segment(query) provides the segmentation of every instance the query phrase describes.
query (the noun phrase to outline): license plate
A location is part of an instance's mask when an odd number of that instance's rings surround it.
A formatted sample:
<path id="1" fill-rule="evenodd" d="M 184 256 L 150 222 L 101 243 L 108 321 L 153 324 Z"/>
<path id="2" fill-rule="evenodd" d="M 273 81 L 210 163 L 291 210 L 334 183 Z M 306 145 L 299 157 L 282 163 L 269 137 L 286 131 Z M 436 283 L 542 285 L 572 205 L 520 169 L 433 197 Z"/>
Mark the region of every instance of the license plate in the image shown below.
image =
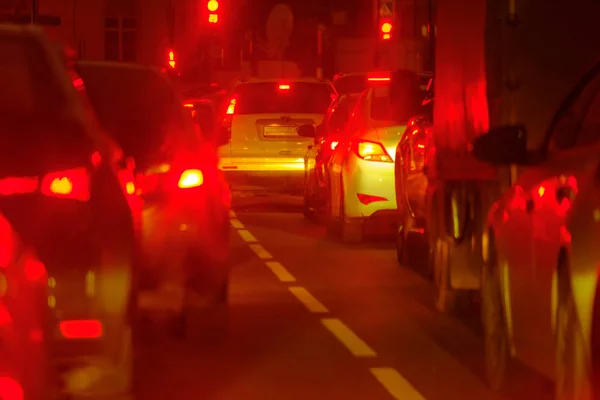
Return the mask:
<path id="1" fill-rule="evenodd" d="M 282 137 L 297 136 L 297 128 L 295 127 L 281 127 L 275 126 L 277 127 L 264 127 L 263 133 L 265 137 Z"/>

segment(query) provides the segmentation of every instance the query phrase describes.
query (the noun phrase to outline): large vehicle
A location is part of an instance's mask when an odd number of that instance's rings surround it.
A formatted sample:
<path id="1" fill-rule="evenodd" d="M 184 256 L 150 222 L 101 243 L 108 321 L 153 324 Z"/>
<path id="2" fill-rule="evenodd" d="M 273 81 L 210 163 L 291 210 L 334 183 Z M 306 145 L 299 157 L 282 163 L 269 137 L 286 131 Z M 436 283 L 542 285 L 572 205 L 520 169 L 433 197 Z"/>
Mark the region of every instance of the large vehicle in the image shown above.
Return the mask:
<path id="1" fill-rule="evenodd" d="M 539 1 L 517 2 L 509 0 L 438 0 L 435 5 L 436 30 L 435 47 L 435 100 L 429 145 L 426 152 L 427 193 L 425 231 L 430 250 L 430 260 L 437 288 L 437 305 L 440 310 L 455 310 L 457 306 L 470 304 L 459 300 L 470 298 L 481 286 L 481 249 L 483 222 L 493 201 L 514 180 L 518 171 L 516 167 L 497 168 L 472 156 L 471 141 L 496 126 L 523 124 L 529 129 L 529 146 L 535 147 L 540 143 L 558 107 L 577 82 L 599 57 L 600 38 L 593 32 L 599 3 L 593 0 L 579 0 L 567 3 Z"/>

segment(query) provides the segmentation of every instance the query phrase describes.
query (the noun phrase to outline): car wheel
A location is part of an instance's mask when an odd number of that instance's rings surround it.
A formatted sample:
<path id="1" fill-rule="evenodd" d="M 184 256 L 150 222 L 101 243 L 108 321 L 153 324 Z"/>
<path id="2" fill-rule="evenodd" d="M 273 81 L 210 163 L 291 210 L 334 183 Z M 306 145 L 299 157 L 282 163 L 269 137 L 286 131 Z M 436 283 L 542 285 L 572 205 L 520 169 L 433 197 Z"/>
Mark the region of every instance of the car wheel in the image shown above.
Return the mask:
<path id="1" fill-rule="evenodd" d="M 556 313 L 556 367 L 555 400 L 569 400 L 573 399 L 584 400 L 593 399 L 591 377 L 591 373 L 587 359 L 587 348 L 585 339 L 578 316 L 575 302 L 573 296 L 570 279 L 568 274 L 566 256 L 560 261 L 563 265 L 559 266 L 558 289 L 558 299 Z"/>
<path id="2" fill-rule="evenodd" d="M 399 227 L 396 236 L 396 250 L 397 260 L 400 265 L 406 267 L 408 264 L 408 252 L 406 246 L 406 242 L 407 240 L 404 227 L 405 228 L 406 224 L 402 223 Z"/>
<path id="3" fill-rule="evenodd" d="M 482 272 L 482 301 L 481 316 L 484 332 L 484 348 L 486 375 L 489 386 L 494 390 L 499 391 L 504 385 L 508 365 L 510 358 L 510 345 L 505 315 L 505 310 L 502 299 L 502 292 L 499 272 L 497 268 L 497 260 L 495 255 L 491 254 L 488 260 L 484 265 Z"/>

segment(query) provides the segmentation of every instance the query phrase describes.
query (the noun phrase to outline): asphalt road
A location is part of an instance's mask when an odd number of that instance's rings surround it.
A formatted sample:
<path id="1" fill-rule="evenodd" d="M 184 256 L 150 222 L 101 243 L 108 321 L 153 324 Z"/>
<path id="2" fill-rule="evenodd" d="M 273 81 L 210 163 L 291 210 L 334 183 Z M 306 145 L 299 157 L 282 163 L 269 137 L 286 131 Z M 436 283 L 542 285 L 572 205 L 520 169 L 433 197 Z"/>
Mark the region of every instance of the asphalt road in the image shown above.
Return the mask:
<path id="1" fill-rule="evenodd" d="M 523 366 L 514 364 L 515 380 L 506 393 L 498 394 L 490 392 L 483 382 L 482 342 L 476 312 L 461 319 L 440 314 L 434 310 L 432 285 L 413 270 L 397 265 L 393 244 L 378 241 L 350 247 L 326 238 L 323 227 L 305 221 L 300 212 L 300 199 L 288 196 L 237 195 L 234 199 L 235 210 L 231 217 L 233 245 L 232 252 L 233 275 L 228 315 L 220 320 L 211 315 L 212 323 L 227 324 L 218 335 L 199 324 L 185 342 L 163 338 L 139 346 L 138 375 L 142 383 L 138 399 L 219 400 L 360 400 L 386 400 L 543 399 L 550 398 L 551 384 Z"/>

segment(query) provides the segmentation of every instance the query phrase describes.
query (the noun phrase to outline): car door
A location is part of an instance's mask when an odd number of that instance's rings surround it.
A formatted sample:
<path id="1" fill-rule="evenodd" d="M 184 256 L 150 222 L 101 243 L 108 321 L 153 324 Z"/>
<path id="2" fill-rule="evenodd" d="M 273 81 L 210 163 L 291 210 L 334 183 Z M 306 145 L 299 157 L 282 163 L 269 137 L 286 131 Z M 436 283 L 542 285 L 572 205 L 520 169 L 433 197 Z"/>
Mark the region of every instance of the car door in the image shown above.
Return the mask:
<path id="1" fill-rule="evenodd" d="M 578 181 L 582 180 L 589 169 L 588 162 L 595 163 L 597 158 L 585 150 L 585 145 L 593 142 L 595 129 L 588 116 L 600 116 L 600 99 L 597 94 L 600 87 L 600 78 L 596 78 L 584 87 L 580 93 L 559 111 L 557 122 L 551 129 L 544 162 L 526 169 L 521 175 L 518 181 L 524 192 L 528 239 L 527 257 L 531 261 L 524 264 L 519 283 L 521 291 L 512 293 L 513 309 L 518 309 L 523 320 L 514 322 L 520 335 L 521 345 L 517 350 L 525 360 L 545 374 L 551 375 L 554 370 L 554 333 L 553 328 L 556 300 L 554 286 L 561 249 L 566 248 L 570 245 L 570 235 L 566 228 L 572 205 L 578 193 Z"/>

